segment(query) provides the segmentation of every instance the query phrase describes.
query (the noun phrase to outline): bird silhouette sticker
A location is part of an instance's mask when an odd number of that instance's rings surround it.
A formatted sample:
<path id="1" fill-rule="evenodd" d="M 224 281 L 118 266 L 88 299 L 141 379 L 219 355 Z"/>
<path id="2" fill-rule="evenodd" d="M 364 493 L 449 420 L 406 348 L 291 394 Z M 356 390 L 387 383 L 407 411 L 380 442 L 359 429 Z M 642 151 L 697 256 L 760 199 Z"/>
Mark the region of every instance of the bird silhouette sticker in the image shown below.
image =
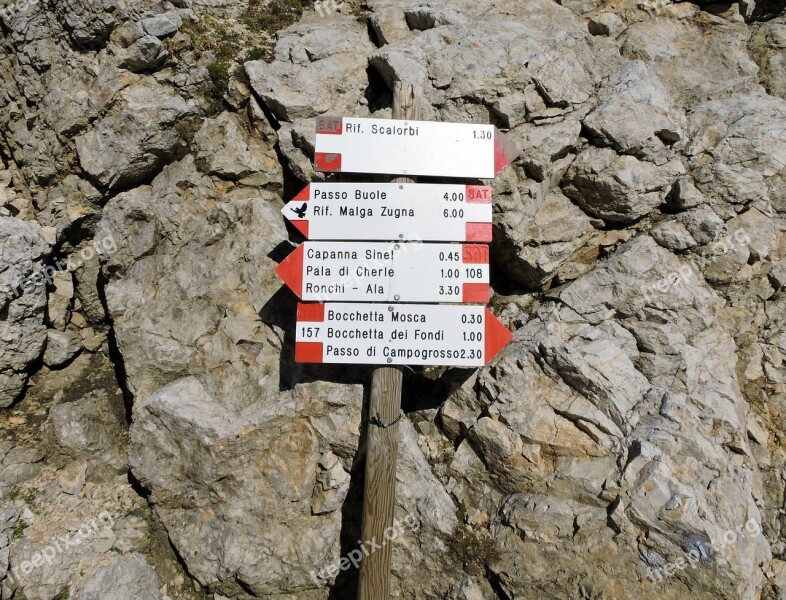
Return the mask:
<path id="1" fill-rule="evenodd" d="M 308 206 L 307 202 L 303 204 L 300 208 L 292 207 L 292 211 L 296 214 L 299 219 L 301 219 L 305 218 Z"/>

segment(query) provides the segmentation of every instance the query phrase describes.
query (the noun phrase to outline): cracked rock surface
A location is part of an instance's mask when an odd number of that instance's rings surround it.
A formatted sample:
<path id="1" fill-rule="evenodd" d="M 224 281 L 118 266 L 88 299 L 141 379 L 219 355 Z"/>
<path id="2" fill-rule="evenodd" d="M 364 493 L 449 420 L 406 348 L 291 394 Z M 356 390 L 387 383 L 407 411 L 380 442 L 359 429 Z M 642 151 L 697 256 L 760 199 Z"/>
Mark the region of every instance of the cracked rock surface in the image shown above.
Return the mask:
<path id="1" fill-rule="evenodd" d="M 5 5 L 0 17 L 0 599 L 331 600 L 356 596 L 357 571 L 334 566 L 359 545 L 369 370 L 294 363 L 295 300 L 272 271 L 302 239 L 281 219 L 280 208 L 308 183 L 326 178 L 313 170 L 314 118 L 321 115 L 391 117 L 391 84 L 401 79 L 422 87 L 424 119 L 496 124 L 520 153 L 494 182 L 493 311 L 515 334 L 513 342 L 486 368 L 407 371 L 400 433 L 391 589 L 395 598 L 468 600 L 541 598 L 778 600 L 786 597 L 786 83 L 786 14 L 778 1 L 754 0 L 735 3 L 608 0 L 296 2 L 292 0 L 44 0 Z"/>

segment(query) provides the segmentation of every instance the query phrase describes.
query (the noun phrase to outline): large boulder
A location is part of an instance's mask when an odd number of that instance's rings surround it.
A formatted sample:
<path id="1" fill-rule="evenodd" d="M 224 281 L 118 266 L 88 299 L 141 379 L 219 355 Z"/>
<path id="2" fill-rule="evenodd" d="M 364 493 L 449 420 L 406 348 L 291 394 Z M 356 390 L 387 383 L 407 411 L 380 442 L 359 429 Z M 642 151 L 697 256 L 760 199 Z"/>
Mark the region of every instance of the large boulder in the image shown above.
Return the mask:
<path id="1" fill-rule="evenodd" d="M 583 124 L 591 138 L 605 146 L 612 146 L 617 152 L 662 162 L 667 159 L 671 148 L 685 138 L 686 120 L 682 111 L 676 108 L 663 84 L 647 64 L 642 61 L 633 61 L 625 66 L 599 94 L 599 106 L 584 118 Z"/>
<path id="2" fill-rule="evenodd" d="M 318 573 L 340 558 L 340 500 L 329 511 L 319 502 L 319 510 L 312 510 L 312 499 L 317 489 L 325 489 L 317 480 L 322 443 L 307 414 L 292 418 L 298 408 L 315 410 L 314 401 L 324 404 L 333 391 L 323 385 L 311 386 L 317 395 L 296 393 L 288 403 L 288 414 L 270 418 L 260 405 L 242 415 L 235 415 L 210 396 L 198 379 L 190 376 L 170 384 L 135 406 L 131 438 L 130 463 L 135 476 L 152 492 L 152 501 L 176 548 L 200 584 L 232 597 L 247 589 L 260 597 L 284 592 L 314 599 L 320 582 L 311 573 Z M 361 390 L 355 390 L 355 402 L 359 404 Z"/>
<path id="3" fill-rule="evenodd" d="M 721 19 L 699 9 L 691 3 L 676 3 L 660 11 L 654 17 L 631 22 L 620 38 L 619 51 L 627 60 L 640 59 L 646 61 L 669 91 L 675 101 L 689 105 L 707 98 L 719 98 L 733 93 L 746 91 L 757 85 L 758 67 L 748 52 L 747 45 L 750 34 L 748 26 L 743 22 Z"/>
<path id="4" fill-rule="evenodd" d="M 581 152 L 566 174 L 562 184 L 564 193 L 591 215 L 608 221 L 626 224 L 645 216 L 664 202 L 677 178 L 686 172 L 680 160 L 676 157 L 661 166 L 641 160 L 629 155 L 620 155 L 608 148 L 589 147 Z"/>
<path id="5" fill-rule="evenodd" d="M 74 139 L 82 168 L 102 186 L 111 190 L 138 185 L 150 179 L 166 164 L 184 153 L 183 141 L 174 126 L 179 121 L 195 115 L 195 103 L 186 101 L 166 87 L 151 81 L 147 81 L 129 87 L 120 92 L 120 107 L 114 112 L 98 122 L 90 129 Z"/>
<path id="6" fill-rule="evenodd" d="M 763 491 L 746 433 L 747 404 L 735 374 L 735 343 L 724 329 L 723 302 L 693 267 L 658 246 L 649 236 L 639 236 L 592 271 L 561 289 L 516 336 L 495 367 L 482 371 L 476 383 L 470 381 L 441 410 L 443 423 L 461 442 L 450 468 L 458 483 L 451 492 L 464 505 L 479 508 L 491 516 L 500 554 L 490 567 L 508 596 L 535 585 L 545 593 L 559 594 L 574 588 L 569 579 L 577 576 L 598 593 L 617 595 L 623 590 L 643 598 L 680 598 L 687 583 L 694 592 L 725 598 L 753 598 L 765 575 L 759 567 L 771 558 L 757 501 Z M 575 557 L 574 567 L 563 573 L 547 566 L 564 555 Z"/>
<path id="7" fill-rule="evenodd" d="M 250 135 L 246 124 L 241 122 L 235 114 L 223 113 L 214 119 L 206 119 L 195 135 L 196 157 L 197 162 L 208 174 L 235 181 L 253 177 L 250 181 L 257 185 L 267 185 L 280 186 L 282 177 L 281 168 L 274 150 L 262 141 Z"/>
<path id="8" fill-rule="evenodd" d="M 277 120 L 291 122 L 299 119 L 312 119 L 316 116 L 331 111 L 337 114 L 357 113 L 356 106 L 367 87 L 367 56 L 374 48 L 363 25 L 351 16 L 339 16 L 325 21 L 316 19 L 308 24 L 301 25 L 282 36 L 276 46 L 276 59 L 271 63 L 260 61 L 248 62 L 245 66 L 252 88 L 271 110 Z"/>
<path id="9" fill-rule="evenodd" d="M 77 459 L 85 462 L 88 466 L 87 478 L 100 480 L 123 473 L 127 463 L 125 454 L 126 426 L 124 415 L 121 409 L 105 390 L 94 390 L 73 401 L 60 403 L 50 409 L 45 430 L 52 447 L 61 455 L 61 460 L 53 461 L 62 464 L 69 460 Z"/>
<path id="10" fill-rule="evenodd" d="M 685 152 L 691 159 L 693 177 L 697 187 L 718 209 L 723 217 L 729 218 L 748 204 L 756 202 L 770 203 L 780 211 L 786 210 L 786 204 L 780 191 L 784 180 L 783 168 L 786 163 L 786 100 L 768 95 L 759 89 L 743 94 L 736 94 L 722 99 L 705 101 L 694 106 L 688 120 L 690 142 Z"/>
<path id="11" fill-rule="evenodd" d="M 541 288 L 556 279 L 570 280 L 590 266 L 596 256 L 598 240 L 590 218 L 558 190 L 549 194 L 542 205 L 531 218 L 522 212 L 519 203 L 498 202 L 503 211 L 498 214 L 495 229 L 497 241 L 493 246 L 495 259 L 504 264 L 506 271 L 518 282 L 530 288 Z"/>
<path id="12" fill-rule="evenodd" d="M 273 193 L 250 187 L 223 187 L 198 171 L 192 155 L 165 168 L 153 183 L 116 196 L 107 206 L 96 237 L 116 240 L 117 250 L 102 257 L 108 281 L 105 290 L 107 306 L 123 356 L 131 392 L 144 399 L 160 387 L 184 375 L 209 370 L 215 374 L 215 385 L 223 390 L 217 396 L 231 398 L 240 408 L 279 385 L 280 322 L 275 303 L 265 308 L 280 285 L 275 276 L 274 250 L 287 236 L 277 205 L 270 201 Z M 264 319 L 259 315 L 269 308 L 274 315 Z M 149 293 L 151 284 L 157 293 Z"/>

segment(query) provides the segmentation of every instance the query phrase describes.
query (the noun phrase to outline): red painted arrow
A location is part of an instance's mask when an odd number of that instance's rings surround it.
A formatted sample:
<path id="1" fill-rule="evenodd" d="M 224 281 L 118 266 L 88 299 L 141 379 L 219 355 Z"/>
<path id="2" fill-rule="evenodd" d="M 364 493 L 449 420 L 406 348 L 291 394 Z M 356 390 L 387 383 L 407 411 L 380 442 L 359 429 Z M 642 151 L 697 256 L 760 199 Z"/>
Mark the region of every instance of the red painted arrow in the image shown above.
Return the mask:
<path id="1" fill-rule="evenodd" d="M 495 127 L 494 132 L 495 136 L 494 141 L 495 175 L 500 173 L 518 157 L 518 151 L 512 143 L 500 130 Z"/>
<path id="2" fill-rule="evenodd" d="M 487 364 L 506 346 L 513 340 L 513 334 L 500 322 L 496 316 L 487 309 L 485 309 L 485 354 L 484 358 Z"/>
<path id="3" fill-rule="evenodd" d="M 276 275 L 291 289 L 292 289 L 299 298 L 302 297 L 303 279 L 304 246 L 300 245 L 285 259 L 281 262 L 275 270 Z"/>
<path id="4" fill-rule="evenodd" d="M 291 200 L 296 201 L 300 201 L 309 202 L 311 195 L 311 190 L 310 192 L 311 185 L 309 184 L 304 188 Z"/>

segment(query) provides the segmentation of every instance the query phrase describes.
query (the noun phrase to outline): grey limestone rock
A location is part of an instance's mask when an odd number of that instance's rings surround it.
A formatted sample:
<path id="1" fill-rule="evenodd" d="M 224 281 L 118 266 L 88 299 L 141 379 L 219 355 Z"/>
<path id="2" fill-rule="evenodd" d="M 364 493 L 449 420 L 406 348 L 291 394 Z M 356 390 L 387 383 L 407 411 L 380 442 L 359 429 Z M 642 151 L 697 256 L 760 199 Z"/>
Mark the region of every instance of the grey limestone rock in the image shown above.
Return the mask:
<path id="1" fill-rule="evenodd" d="M 46 307 L 46 278 L 50 273 L 46 271 L 44 261 L 50 252 L 50 245 L 45 241 L 40 228 L 36 224 L 9 217 L 0 217 L 0 309 L 4 315 L 0 322 L 0 406 L 9 406 L 19 395 L 27 379 L 27 367 L 40 357 L 46 343 L 46 328 L 44 324 L 44 315 Z"/>
<path id="2" fill-rule="evenodd" d="M 760 67 L 759 77 L 762 83 L 769 93 L 782 98 L 786 97 L 786 74 L 784 76 L 786 59 L 786 20 L 783 16 L 778 19 L 761 23 L 755 26 L 753 35 L 749 44 L 754 59 Z"/>
<path id="3" fill-rule="evenodd" d="M 175 11 L 166 13 L 143 19 L 140 24 L 147 34 L 160 38 L 168 36 L 176 32 L 182 25 L 182 17 Z"/>
<path id="4" fill-rule="evenodd" d="M 108 564 L 97 571 L 79 587 L 74 591 L 72 597 L 76 600 L 101 600 L 110 597 L 120 600 L 160 600 L 161 596 L 159 592 L 160 582 L 154 570 L 141 554 L 136 553 L 116 554 Z"/>
<path id="5" fill-rule="evenodd" d="M 311 574 L 322 570 L 339 552 L 340 513 L 312 514 L 312 494 L 316 485 L 324 490 L 324 479 L 317 481 L 320 442 L 317 433 L 304 416 L 295 420 L 282 416 L 260 420 L 254 413 L 237 417 L 219 404 L 194 377 L 186 377 L 165 387 L 134 407 L 135 418 L 131 431 L 130 464 L 137 478 L 150 490 L 174 545 L 188 563 L 190 572 L 203 584 L 231 597 L 246 589 L 258 595 L 305 592 L 318 586 Z M 204 513 L 205 518 L 193 522 L 189 516 L 194 509 Z M 287 540 L 275 553 L 263 550 L 277 544 L 276 540 Z"/>
<path id="6" fill-rule="evenodd" d="M 592 216 L 619 223 L 629 223 L 647 214 L 665 201 L 675 180 L 686 172 L 679 158 L 674 158 L 662 166 L 639 160 L 631 155 L 619 155 L 611 149 L 589 147 L 582 151 L 565 175 L 563 182 L 563 192 Z"/>
<path id="7" fill-rule="evenodd" d="M 280 285 L 273 272 L 276 264 L 269 256 L 287 235 L 278 207 L 271 200 L 273 193 L 245 186 L 227 191 L 197 169 L 191 156 L 166 167 L 153 183 L 116 196 L 107 206 L 97 233 L 97 239 L 113 238 L 117 244 L 117 251 L 102 257 L 107 278 L 106 295 L 107 307 L 124 354 L 129 389 L 141 399 L 192 370 L 200 372 L 208 363 L 216 375 L 215 385 L 224 390 L 217 395 L 228 397 L 240 407 L 249 403 L 271 385 L 279 386 L 280 330 L 259 318 L 262 311 Z M 155 298 L 141 292 L 154 281 L 158 291 Z M 182 189 L 189 189 L 192 203 L 182 204 Z"/>
<path id="8" fill-rule="evenodd" d="M 103 390 L 96 390 L 72 402 L 64 402 L 52 407 L 47 420 L 47 433 L 53 445 L 61 455 L 69 459 L 79 459 L 88 461 L 88 479 L 102 479 L 113 473 L 122 473 L 126 464 L 125 449 L 125 428 L 124 417 L 110 401 L 109 395 Z"/>
<path id="9" fill-rule="evenodd" d="M 248 129 L 236 116 L 229 113 L 223 113 L 215 119 L 206 119 L 194 138 L 196 149 L 196 160 L 205 165 L 205 171 L 209 174 L 231 180 L 241 180 L 254 175 L 256 184 L 264 185 L 274 182 L 277 187 L 282 178 L 281 168 L 274 151 L 265 143 L 249 135 Z"/>
<path id="10" fill-rule="evenodd" d="M 374 12 L 370 21 L 380 46 L 389 44 L 410 35 L 410 30 L 405 13 L 400 7 L 392 6 Z"/>
<path id="11" fill-rule="evenodd" d="M 651 232 L 653 239 L 665 248 L 674 251 L 683 251 L 699 244 L 693 237 L 688 229 L 682 222 L 675 220 L 669 220 L 654 228 Z"/>
<path id="12" fill-rule="evenodd" d="M 153 82 L 144 82 L 121 91 L 122 107 L 118 112 L 103 119 L 75 140 L 80 162 L 85 171 L 103 187 L 114 189 L 137 185 L 152 177 L 167 163 L 175 159 L 182 150 L 182 140 L 174 128 L 175 122 L 195 114 L 194 104 L 185 101 L 167 88 Z"/>
<path id="13" fill-rule="evenodd" d="M 105 44 L 117 23 L 116 18 L 117 4 L 109 0 L 64 0 L 57 4 L 54 11 L 73 42 L 78 47 L 101 47 Z"/>
<path id="14" fill-rule="evenodd" d="M 355 107 L 367 86 L 367 55 L 375 48 L 368 38 L 365 28 L 352 17 L 343 16 L 296 27 L 285 32 L 276 46 L 276 58 L 271 64 L 260 61 L 246 63 L 245 67 L 251 86 L 278 120 L 291 122 L 300 119 L 309 119 L 329 111 L 335 114 L 342 114 L 350 109 L 355 112 Z"/>
<path id="15" fill-rule="evenodd" d="M 54 367 L 59 367 L 74 357 L 83 347 L 79 336 L 69 331 L 48 330 L 47 337 L 46 348 L 44 354 L 44 361 L 47 366 Z"/>
<path id="16" fill-rule="evenodd" d="M 374 0 L 306 8 L 302 20 L 277 34 L 272 61 L 253 61 L 231 71 L 229 111 L 197 122 L 212 55 L 191 46 L 202 40 L 192 12 L 230 32 L 244 31 L 246 2 L 238 0 L 70 0 L 1 11 L 0 70 L 0 211 L 0 260 L 2 292 L 43 267 L 50 251 L 73 263 L 73 273 L 56 273 L 0 305 L 0 405 L 12 403 L 37 365 L 68 365 L 36 374 L 29 398 L 9 411 L 9 424 L 46 410 L 42 442 L 0 440 L 0 493 L 13 508 L 0 515 L 0 571 L 34 560 L 53 537 L 108 508 L 122 508 L 118 521 L 39 569 L 2 583 L 0 595 L 52 600 L 69 585 L 72 598 L 181 598 L 193 592 L 233 599 L 327 600 L 351 595 L 355 573 L 334 567 L 358 540 L 366 370 L 296 365 L 293 354 L 295 300 L 272 273 L 292 246 L 280 209 L 301 184 L 324 179 L 312 166 L 315 116 L 332 114 L 390 118 L 391 86 L 398 79 L 422 86 L 424 119 L 496 124 L 520 153 L 494 181 L 493 310 L 516 332 L 514 342 L 482 370 L 407 373 L 406 417 L 400 421 L 392 585 L 396 598 L 442 600 L 533 597 L 770 599 L 783 593 L 786 385 L 786 219 L 786 106 L 780 90 L 783 16 L 763 22 L 764 1 L 720 6 L 664 0 L 592 1 Z M 155 528 L 182 559 L 184 594 L 171 585 L 159 556 L 144 560 Z M 81 261 L 82 250 L 110 238 L 112 250 Z M 240 39 L 246 50 L 268 39 L 255 32 Z M 128 467 L 148 497 L 129 490 Z M 124 376 L 125 407 L 116 391 L 115 375 Z M 68 359 L 79 342 L 89 351 Z M 127 493 L 139 508 L 128 514 Z"/>
<path id="17" fill-rule="evenodd" d="M 611 36 L 615 37 L 624 30 L 625 24 L 620 16 L 613 13 L 603 12 L 594 17 L 591 17 L 588 23 L 588 30 L 593 35 L 598 35 Z"/>
<path id="18" fill-rule="evenodd" d="M 584 118 L 583 123 L 591 138 L 606 146 L 612 146 L 620 154 L 629 154 L 661 164 L 667 159 L 671 148 L 685 138 L 686 116 L 674 104 L 660 80 L 644 61 L 632 61 L 619 73 L 614 76 L 608 86 L 601 88 L 599 95 L 599 106 Z"/>
<path id="19" fill-rule="evenodd" d="M 779 193 L 771 193 L 770 189 L 778 185 L 786 158 L 786 101 L 758 91 L 742 94 L 736 94 L 723 99 L 702 102 L 692 109 L 688 121 L 691 141 L 685 151 L 693 162 L 692 174 L 697 188 L 721 211 L 720 216 L 728 218 L 748 203 L 763 200 L 775 201 Z"/>
<path id="20" fill-rule="evenodd" d="M 494 367 L 480 373 L 481 404 L 474 407 L 476 421 L 462 416 L 470 447 L 457 452 L 452 465 L 457 482 L 453 495 L 502 518 L 493 525 L 499 545 L 518 547 L 517 553 L 505 553 L 491 567 L 508 593 L 537 581 L 556 591 L 570 585 L 547 573 L 549 563 L 565 553 L 593 560 L 593 568 L 581 571 L 597 590 L 612 590 L 613 579 L 649 598 L 678 596 L 682 582 L 658 574 L 658 569 L 690 549 L 685 540 L 709 540 L 755 520 L 728 552 L 708 554 L 703 570 L 692 577 L 692 586 L 730 597 L 750 597 L 764 575 L 755 565 L 770 558 L 768 546 L 761 534 L 761 514 L 756 507 L 757 485 L 742 418 L 746 405 L 734 372 L 734 343 L 723 329 L 722 301 L 694 271 L 644 235 L 622 246 L 618 253 L 558 292 L 559 303 L 545 303 L 537 317 L 522 329 Z M 702 446 L 702 461 L 686 463 L 679 444 L 685 426 L 690 426 L 694 442 Z M 686 273 L 664 293 L 657 284 L 672 273 Z M 658 590 L 638 583 L 648 578 L 648 569 L 662 580 Z M 517 557 L 523 553 L 535 559 L 523 563 Z M 609 543 L 612 538 L 629 540 L 618 546 Z M 610 514 L 615 525 L 602 524 Z"/>
<path id="21" fill-rule="evenodd" d="M 144 35 L 125 48 L 117 52 L 119 67 L 134 72 L 139 72 L 152 71 L 163 65 L 169 57 L 169 53 L 165 48 L 161 41 L 155 35 Z"/>

